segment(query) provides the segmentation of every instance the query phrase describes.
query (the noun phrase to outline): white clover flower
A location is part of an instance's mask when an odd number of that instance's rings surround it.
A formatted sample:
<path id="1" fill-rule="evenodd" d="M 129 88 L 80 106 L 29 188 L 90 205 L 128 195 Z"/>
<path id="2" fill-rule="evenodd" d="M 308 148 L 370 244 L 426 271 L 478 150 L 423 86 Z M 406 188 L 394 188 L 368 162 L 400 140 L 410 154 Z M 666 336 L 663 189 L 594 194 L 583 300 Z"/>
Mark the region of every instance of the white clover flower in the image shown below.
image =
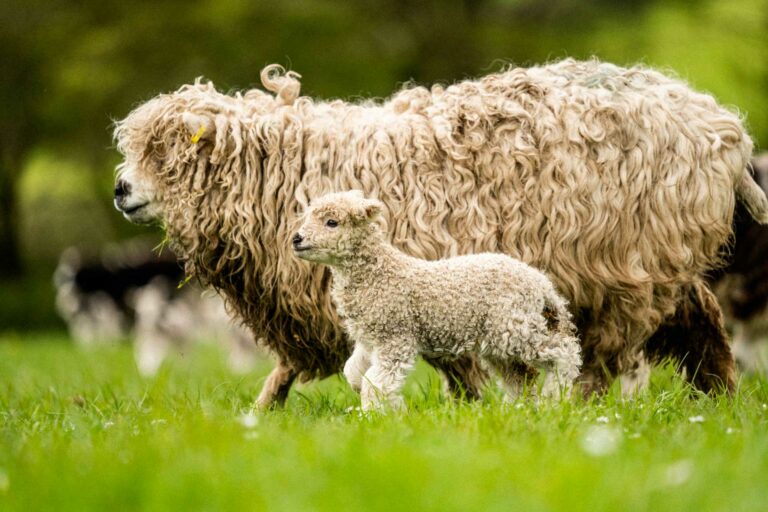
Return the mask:
<path id="1" fill-rule="evenodd" d="M 595 457 L 600 457 L 608 455 L 616 451 L 621 440 L 621 434 L 617 429 L 600 425 L 598 426 L 591 426 L 583 435 L 581 441 L 581 448 L 588 454 Z"/>
<path id="2" fill-rule="evenodd" d="M 683 484 L 689 480 L 693 472 L 693 464 L 689 459 L 684 459 L 666 466 L 664 473 L 664 480 L 663 484 L 667 486 L 678 486 Z"/>
<path id="3" fill-rule="evenodd" d="M 246 414 L 241 415 L 238 420 L 241 425 L 247 429 L 251 429 L 255 428 L 258 424 L 258 417 L 251 411 Z"/>
<path id="4" fill-rule="evenodd" d="M 601 416 L 597 418 L 596 418 L 595 422 L 600 423 L 606 424 L 609 423 L 609 418 L 606 416 Z"/>
<path id="5" fill-rule="evenodd" d="M 696 415 L 698 416 L 693 416 L 688 418 L 689 422 L 692 423 L 703 423 L 705 420 L 704 416 L 700 415 Z"/>

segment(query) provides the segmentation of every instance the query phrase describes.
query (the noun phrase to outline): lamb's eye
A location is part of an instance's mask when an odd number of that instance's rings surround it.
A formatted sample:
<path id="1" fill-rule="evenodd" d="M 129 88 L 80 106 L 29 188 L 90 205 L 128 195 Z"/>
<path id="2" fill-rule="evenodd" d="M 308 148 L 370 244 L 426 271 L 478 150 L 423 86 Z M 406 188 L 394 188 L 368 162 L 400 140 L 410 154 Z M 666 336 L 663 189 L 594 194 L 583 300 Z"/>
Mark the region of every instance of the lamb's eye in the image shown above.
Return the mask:
<path id="1" fill-rule="evenodd" d="M 336 220 L 332 219 L 328 219 L 325 223 L 325 226 L 330 228 L 334 228 L 338 226 L 338 222 Z"/>

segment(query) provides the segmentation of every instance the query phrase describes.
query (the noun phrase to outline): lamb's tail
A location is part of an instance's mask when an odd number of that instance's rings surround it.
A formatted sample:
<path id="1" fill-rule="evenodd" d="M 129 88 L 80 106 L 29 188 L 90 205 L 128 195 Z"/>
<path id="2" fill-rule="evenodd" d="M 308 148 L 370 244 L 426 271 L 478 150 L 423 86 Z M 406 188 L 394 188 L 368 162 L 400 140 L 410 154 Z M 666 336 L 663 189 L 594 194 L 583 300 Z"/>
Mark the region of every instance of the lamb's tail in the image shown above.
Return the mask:
<path id="1" fill-rule="evenodd" d="M 551 331 L 571 336 L 575 334 L 576 330 L 570 311 L 568 310 L 567 303 L 556 291 L 553 286 L 545 295 L 544 299 L 545 303 L 544 308 L 544 316 Z"/>
<path id="2" fill-rule="evenodd" d="M 551 333 L 549 345 L 541 350 L 540 355 L 554 363 L 554 372 L 548 372 L 542 391 L 542 396 L 558 396 L 558 392 L 564 392 L 565 397 L 569 395 L 574 381 L 580 373 L 580 368 L 582 364 L 581 349 L 574 324 L 566 302 L 556 291 L 552 285 L 545 293 L 544 315 Z"/>
<path id="3" fill-rule="evenodd" d="M 765 192 L 754 179 L 753 175 L 754 169 L 750 163 L 747 171 L 743 173 L 741 179 L 737 183 L 735 189 L 737 196 L 747 209 L 752 217 L 760 224 L 768 224 L 768 199 Z"/>

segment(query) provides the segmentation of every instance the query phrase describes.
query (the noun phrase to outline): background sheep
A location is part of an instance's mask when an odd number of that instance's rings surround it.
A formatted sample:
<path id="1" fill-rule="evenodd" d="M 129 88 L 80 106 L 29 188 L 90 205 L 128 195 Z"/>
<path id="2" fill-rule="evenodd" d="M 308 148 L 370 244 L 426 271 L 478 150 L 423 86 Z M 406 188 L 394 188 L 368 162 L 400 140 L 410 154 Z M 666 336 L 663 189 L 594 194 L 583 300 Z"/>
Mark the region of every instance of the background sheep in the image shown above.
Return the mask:
<path id="1" fill-rule="evenodd" d="M 448 358 L 468 353 L 477 354 L 502 376 L 509 398 L 515 399 L 522 390 L 527 372 L 519 366 L 534 366 L 547 372 L 541 394 L 552 397 L 569 388 L 579 373 L 580 359 L 578 342 L 567 304 L 544 274 L 522 262 L 501 254 L 483 253 L 433 261 L 427 261 L 407 256 L 390 245 L 376 222 L 385 206 L 381 202 L 364 198 L 358 190 L 325 195 L 314 201 L 304 216 L 304 222 L 293 239 L 293 249 L 298 257 L 330 266 L 333 275 L 332 298 L 343 319 L 345 330 L 355 343 L 354 353 L 345 365 L 344 373 L 351 385 L 360 392 L 364 411 L 376 407 L 383 399 L 391 405 L 402 406 L 401 389 L 418 356 L 424 354 Z"/>
<path id="2" fill-rule="evenodd" d="M 713 275 L 711 281 L 724 312 L 728 329 L 733 335 L 733 349 L 737 361 L 742 367 L 751 371 L 768 371 L 768 226 L 761 225 L 754 221 L 742 205 L 738 205 L 735 216 L 734 227 L 734 242 L 729 251 L 728 265 Z M 764 191 L 768 191 L 768 152 L 752 159 L 752 168 L 756 181 L 760 184 Z"/>
<path id="3" fill-rule="evenodd" d="M 546 271 L 571 304 L 583 344 L 585 389 L 603 389 L 618 372 L 634 367 L 647 340 L 666 319 L 674 315 L 685 289 L 720 261 L 718 250 L 729 237 L 736 192 L 759 221 L 768 221 L 768 200 L 745 170 L 752 146 L 738 116 L 718 106 L 712 97 L 691 91 L 684 83 L 643 67 L 625 69 L 604 63 L 566 60 L 545 66 L 515 69 L 442 88 L 407 87 L 384 103 L 317 102 L 298 95 L 296 75 L 276 76 L 277 66 L 264 69 L 262 81 L 277 97 L 257 90 L 231 95 L 219 94 L 210 83 L 187 86 L 144 103 L 117 125 L 115 136 L 125 160 L 120 169 L 115 205 L 133 222 L 162 220 L 189 273 L 220 289 L 259 338 L 264 338 L 279 360 L 259 399 L 263 405 L 282 399 L 296 376 L 324 376 L 338 371 L 350 352 L 328 294 L 329 273 L 291 257 L 287 244 L 298 226 L 298 213 L 310 198 L 330 191 L 357 188 L 387 204 L 386 230 L 396 248 L 425 260 L 485 251 L 503 252 Z M 474 394 L 483 374 L 466 358 L 449 368 Z M 705 389 L 734 382 L 731 366 L 703 383 Z M 707 358 L 706 338 L 700 356 Z"/>
<path id="4" fill-rule="evenodd" d="M 101 257 L 83 256 L 76 247 L 69 247 L 61 254 L 53 279 L 56 290 L 56 309 L 62 319 L 66 322 L 70 335 L 75 342 L 86 345 L 114 342 L 129 336 L 135 321 L 135 310 L 133 306 L 132 295 L 134 291 L 149 284 L 152 280 L 161 278 L 178 283 L 184 278 L 182 269 L 174 257 L 159 257 L 152 250 L 152 246 L 142 242 L 122 244 L 119 248 L 112 248 Z"/>
<path id="5" fill-rule="evenodd" d="M 93 345 L 129 341 L 133 344 L 135 360 L 140 373 L 146 376 L 154 375 L 169 354 L 182 352 L 194 344 L 204 341 L 213 341 L 227 348 L 229 367 L 236 372 L 247 372 L 253 365 L 256 353 L 250 334 L 229 316 L 220 297 L 193 284 L 178 286 L 184 278 L 182 269 L 169 250 L 158 256 L 147 241 L 133 241 L 108 248 L 101 258 L 83 257 L 75 247 L 69 248 L 61 256 L 54 278 L 57 291 L 56 302 L 57 310 L 66 323 L 73 340 L 82 345 Z"/>

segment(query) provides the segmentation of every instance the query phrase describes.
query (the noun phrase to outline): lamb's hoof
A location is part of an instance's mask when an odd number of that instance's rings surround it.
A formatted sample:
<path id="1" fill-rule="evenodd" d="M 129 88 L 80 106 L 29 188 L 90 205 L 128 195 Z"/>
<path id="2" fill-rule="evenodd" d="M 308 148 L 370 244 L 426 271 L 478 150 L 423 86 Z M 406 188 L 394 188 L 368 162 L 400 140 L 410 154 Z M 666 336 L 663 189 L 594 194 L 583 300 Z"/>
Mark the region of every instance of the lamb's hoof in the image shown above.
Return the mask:
<path id="1" fill-rule="evenodd" d="M 373 412 L 385 414 L 389 412 L 396 412 L 407 411 L 407 407 L 403 398 L 401 397 L 396 397 L 388 400 L 364 401 L 361 407 L 364 412 Z"/>

